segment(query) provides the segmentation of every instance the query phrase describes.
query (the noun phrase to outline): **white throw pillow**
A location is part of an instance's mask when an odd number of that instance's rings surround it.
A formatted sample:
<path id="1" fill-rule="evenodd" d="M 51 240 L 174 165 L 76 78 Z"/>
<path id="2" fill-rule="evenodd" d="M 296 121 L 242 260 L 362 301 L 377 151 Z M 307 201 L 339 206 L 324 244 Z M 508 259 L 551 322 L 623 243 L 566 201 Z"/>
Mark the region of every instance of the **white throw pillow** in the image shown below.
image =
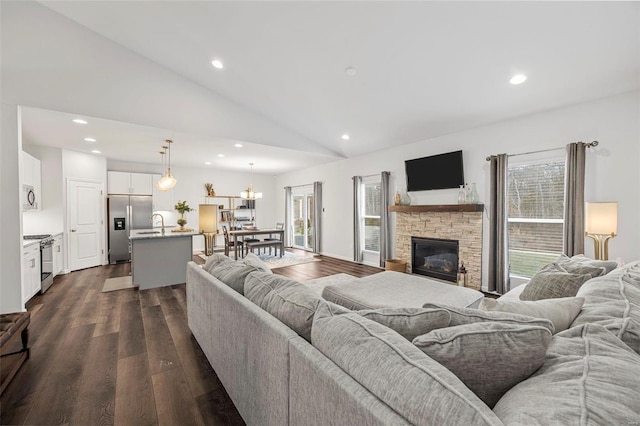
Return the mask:
<path id="1" fill-rule="evenodd" d="M 571 324 L 580 312 L 585 300 L 583 297 L 567 297 L 563 298 L 546 299 L 534 301 L 515 301 L 484 298 L 480 303 L 479 309 L 486 311 L 497 311 L 514 313 L 539 318 L 549 319 L 553 324 L 555 329 L 554 334 L 569 328 Z"/>

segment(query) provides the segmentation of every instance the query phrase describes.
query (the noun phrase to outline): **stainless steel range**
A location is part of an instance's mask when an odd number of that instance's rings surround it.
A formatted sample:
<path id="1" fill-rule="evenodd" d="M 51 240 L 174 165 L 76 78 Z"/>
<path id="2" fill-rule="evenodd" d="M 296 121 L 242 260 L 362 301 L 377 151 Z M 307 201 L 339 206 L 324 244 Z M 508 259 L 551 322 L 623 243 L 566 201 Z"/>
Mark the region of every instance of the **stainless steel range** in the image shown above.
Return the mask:
<path id="1" fill-rule="evenodd" d="M 41 235 L 25 235 L 22 237 L 26 240 L 40 240 L 40 249 L 41 271 L 41 292 L 43 293 L 53 284 L 53 276 L 52 272 L 53 268 L 53 252 L 52 248 L 54 239 L 51 234 L 43 234 Z"/>

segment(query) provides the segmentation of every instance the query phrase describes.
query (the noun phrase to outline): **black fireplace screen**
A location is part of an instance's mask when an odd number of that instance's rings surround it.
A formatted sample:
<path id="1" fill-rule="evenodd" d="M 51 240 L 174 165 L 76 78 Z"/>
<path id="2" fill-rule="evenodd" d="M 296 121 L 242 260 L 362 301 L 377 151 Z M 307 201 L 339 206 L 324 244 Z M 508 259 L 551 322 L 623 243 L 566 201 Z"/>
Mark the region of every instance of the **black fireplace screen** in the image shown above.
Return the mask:
<path id="1" fill-rule="evenodd" d="M 412 237 L 412 273 L 428 276 L 453 282 L 457 282 L 457 276 L 459 260 L 458 256 L 459 250 L 459 242 L 456 240 L 452 240 Z"/>

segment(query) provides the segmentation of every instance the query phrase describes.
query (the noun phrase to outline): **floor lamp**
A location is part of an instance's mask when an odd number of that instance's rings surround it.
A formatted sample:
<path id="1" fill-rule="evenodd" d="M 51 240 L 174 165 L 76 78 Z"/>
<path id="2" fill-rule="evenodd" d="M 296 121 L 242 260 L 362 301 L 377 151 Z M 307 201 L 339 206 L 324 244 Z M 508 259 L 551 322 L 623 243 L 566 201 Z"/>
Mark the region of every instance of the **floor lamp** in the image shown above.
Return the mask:
<path id="1" fill-rule="evenodd" d="M 585 208 L 585 235 L 594 240 L 594 247 L 595 259 L 604 260 L 608 260 L 608 246 L 609 240 L 617 235 L 617 202 L 587 202 Z"/>
<path id="2" fill-rule="evenodd" d="M 199 204 L 199 229 L 201 234 L 203 234 L 205 242 L 205 255 L 209 256 L 212 255 L 215 245 L 215 237 L 218 231 L 217 226 L 218 205 L 213 205 Z"/>

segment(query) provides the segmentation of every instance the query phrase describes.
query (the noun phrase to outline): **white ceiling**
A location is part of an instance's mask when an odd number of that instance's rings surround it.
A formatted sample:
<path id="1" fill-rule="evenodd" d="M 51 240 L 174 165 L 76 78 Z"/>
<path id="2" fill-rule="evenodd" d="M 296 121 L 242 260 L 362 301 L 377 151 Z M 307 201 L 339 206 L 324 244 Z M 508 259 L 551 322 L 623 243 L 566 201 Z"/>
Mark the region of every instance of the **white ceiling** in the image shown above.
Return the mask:
<path id="1" fill-rule="evenodd" d="M 177 1 L 155 2 L 39 2 L 46 6 L 134 52 L 338 154 L 349 157 L 397 145 L 401 145 L 514 117 L 639 89 L 640 85 L 640 2 L 185 2 Z M 105 121 L 99 123 L 100 139 L 121 137 L 116 151 L 128 153 L 127 161 L 154 162 L 147 151 L 157 152 L 158 140 L 166 139 L 167 131 Z M 264 159 L 284 171 L 338 158 L 300 152 L 300 146 L 289 146 L 295 153 L 251 144 L 251 158 L 258 166 Z M 27 133 L 47 132 L 50 139 L 69 130 L 42 111 L 28 111 L 34 121 Z M 180 145 L 189 146 L 195 152 L 204 138 L 185 134 L 173 136 L 180 143 L 174 151 L 176 164 L 201 166 L 203 158 L 188 156 Z M 233 151 L 232 141 L 208 138 L 206 146 Z M 520 86 L 509 85 L 508 80 L 516 72 L 526 73 L 529 79 Z M 209 62 L 214 58 L 222 59 L 226 68 L 216 71 Z M 56 144 L 80 143 L 69 133 Z M 343 70 L 355 66 L 358 75 L 349 78 Z M 249 155 L 237 159 L 245 169 Z M 345 142 L 339 137 L 347 131 L 352 139 Z M 247 146 L 253 141 L 240 141 Z"/>

